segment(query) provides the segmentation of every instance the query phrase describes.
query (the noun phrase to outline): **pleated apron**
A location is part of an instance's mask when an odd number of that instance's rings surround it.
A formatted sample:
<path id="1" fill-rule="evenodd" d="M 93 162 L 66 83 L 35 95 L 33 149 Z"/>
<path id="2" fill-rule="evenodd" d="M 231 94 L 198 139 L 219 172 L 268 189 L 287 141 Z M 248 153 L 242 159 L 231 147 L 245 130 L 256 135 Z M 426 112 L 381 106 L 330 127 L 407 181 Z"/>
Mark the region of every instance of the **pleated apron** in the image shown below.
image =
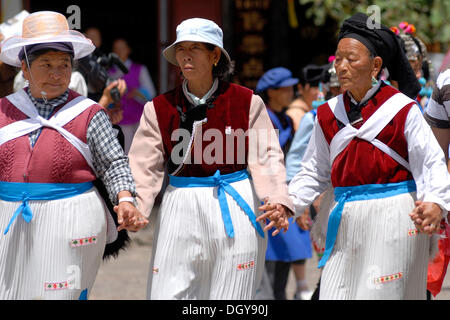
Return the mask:
<path id="1" fill-rule="evenodd" d="M 147 295 L 149 299 L 187 299 L 191 300 L 214 299 L 248 300 L 253 299 L 262 277 L 267 240 L 260 223 L 255 221 L 258 213 L 259 202 L 246 170 L 221 176 L 218 170 L 214 176 L 202 178 L 170 176 L 169 185 L 165 192 L 158 215 L 156 224 Z"/>

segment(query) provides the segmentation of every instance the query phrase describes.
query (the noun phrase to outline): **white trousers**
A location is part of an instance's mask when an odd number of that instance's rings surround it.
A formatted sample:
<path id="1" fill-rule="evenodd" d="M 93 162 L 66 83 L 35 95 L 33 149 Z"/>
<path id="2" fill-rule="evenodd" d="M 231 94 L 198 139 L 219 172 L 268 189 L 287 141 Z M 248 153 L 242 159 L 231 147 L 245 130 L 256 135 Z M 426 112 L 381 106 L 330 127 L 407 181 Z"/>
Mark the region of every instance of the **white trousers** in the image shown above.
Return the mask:
<path id="1" fill-rule="evenodd" d="M 381 199 L 347 202 L 344 207 L 335 244 L 332 253 L 323 270 L 320 291 L 320 299 L 359 299 L 363 300 L 384 299 L 426 299 L 427 268 L 431 252 L 437 247 L 437 239 L 435 235 L 430 239 L 428 235 L 417 233 L 409 214 L 413 210 L 416 192 Z"/>
<path id="2" fill-rule="evenodd" d="M 267 240 L 267 232 L 263 239 L 252 225 L 247 215 L 230 196 L 226 194 L 235 234 L 233 238 L 229 238 L 226 233 L 217 195 L 217 187 L 177 188 L 169 185 L 165 192 L 156 223 L 152 256 L 147 293 L 148 299 L 187 299 L 191 300 L 202 299 L 206 300 L 227 299 L 233 300 L 237 299 L 248 300 L 253 299 L 262 277 Z M 256 216 L 261 215 L 257 209 L 260 205 L 250 181 L 246 180 L 230 183 L 253 210 Z"/>
<path id="3" fill-rule="evenodd" d="M 0 201 L 0 299 L 59 299 L 79 299 L 83 291 L 89 295 L 102 260 L 106 239 L 106 218 L 107 210 L 98 192 L 94 188 L 82 194 L 68 199 L 45 201 L 28 201 L 34 217 L 29 224 L 19 215 L 13 223 L 7 234 L 2 235 L 13 213 L 21 203 Z"/>

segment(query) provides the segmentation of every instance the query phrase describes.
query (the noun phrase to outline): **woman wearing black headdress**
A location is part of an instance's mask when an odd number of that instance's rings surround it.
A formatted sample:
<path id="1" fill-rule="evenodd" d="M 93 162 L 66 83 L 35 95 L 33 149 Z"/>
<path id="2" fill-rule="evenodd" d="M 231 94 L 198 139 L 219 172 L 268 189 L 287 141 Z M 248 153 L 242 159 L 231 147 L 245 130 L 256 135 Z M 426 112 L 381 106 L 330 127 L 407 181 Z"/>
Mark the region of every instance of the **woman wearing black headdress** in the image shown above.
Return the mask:
<path id="1" fill-rule="evenodd" d="M 319 66 L 312 64 L 310 64 L 302 68 L 297 86 L 297 90 L 299 95 L 289 106 L 286 113 L 293 121 L 294 125 L 294 132 L 298 129 L 302 119 L 305 114 L 313 109 L 312 105 L 313 101 L 317 100 L 320 91 L 319 88 L 319 83 L 324 82 L 325 66 Z"/>
<path id="2" fill-rule="evenodd" d="M 335 65 L 339 81 L 345 92 L 322 105 L 318 109 L 314 131 L 302 162 L 302 169 L 289 184 L 289 192 L 299 216 L 317 197 L 332 184 L 335 191 L 335 202 L 329 214 L 327 228 L 321 239 L 325 244 L 325 251 L 318 267 L 324 267 L 321 280 L 320 299 L 425 299 L 428 261 L 435 237 L 428 237 L 439 230 L 440 222 L 450 208 L 450 178 L 446 169 L 444 155 L 413 99 L 421 89 L 394 33 L 386 27 L 372 28 L 366 15 L 359 13 L 344 22 L 340 32 Z M 379 74 L 384 66 L 388 69 L 392 79 L 397 81 L 401 92 L 379 80 Z"/>

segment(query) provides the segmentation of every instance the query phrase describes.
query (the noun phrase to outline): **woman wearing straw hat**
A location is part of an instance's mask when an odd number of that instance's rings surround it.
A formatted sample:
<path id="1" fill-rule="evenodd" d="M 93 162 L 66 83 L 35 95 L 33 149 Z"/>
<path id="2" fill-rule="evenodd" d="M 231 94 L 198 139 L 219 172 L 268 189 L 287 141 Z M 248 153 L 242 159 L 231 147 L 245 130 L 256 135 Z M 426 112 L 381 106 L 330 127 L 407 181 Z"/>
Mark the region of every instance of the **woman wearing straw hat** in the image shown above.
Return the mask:
<path id="1" fill-rule="evenodd" d="M 289 184 L 289 191 L 298 216 L 320 194 L 330 186 L 334 187 L 335 202 L 330 208 L 325 239 L 325 250 L 318 267 L 323 268 L 320 290 L 320 299 L 425 299 L 428 262 L 436 243 L 430 235 L 439 231 L 441 220 L 450 208 L 450 198 L 449 177 L 444 159 L 444 155 L 414 100 L 420 88 L 412 69 L 394 33 L 382 24 L 379 28 L 371 28 L 368 15 L 358 13 L 345 21 L 340 31 L 335 66 L 339 81 L 345 92 L 319 107 L 313 133 L 302 162 L 302 168 Z M 385 65 L 393 80 L 397 80 L 401 92 L 379 80 L 380 72 Z"/>
<path id="2" fill-rule="evenodd" d="M 22 68 L 25 78 L 30 82 L 28 87 L 0 100 L 0 227 L 4 233 L 0 239 L 0 299 L 86 299 L 90 292 L 100 264 L 106 244 L 115 240 L 118 230 L 126 229 L 136 231 L 148 222 L 133 205 L 135 189 L 129 166 L 104 110 L 94 102 L 68 89 L 72 70 L 72 61 L 81 58 L 94 50 L 92 43 L 76 31 L 69 30 L 66 18 L 60 13 L 45 11 L 31 14 L 24 20 L 22 36 L 9 38 L 3 43 L 0 58 L 5 63 Z M 116 230 L 114 222 L 93 183 L 97 176 L 102 179 L 109 192 L 110 200 L 114 203 L 120 225 Z"/>
<path id="3" fill-rule="evenodd" d="M 263 101 L 249 89 L 224 81 L 231 71 L 231 60 L 224 48 L 222 31 L 213 21 L 197 18 L 184 20 L 177 28 L 177 40 L 163 52 L 167 60 L 180 68 L 184 77 L 183 84 L 147 103 L 129 153 L 131 168 L 136 181 L 138 208 L 148 217 L 163 182 L 165 167 L 169 172 L 170 183 L 164 194 L 157 220 L 147 295 L 149 299 L 253 299 L 262 274 L 267 237 L 257 217 L 261 198 L 273 204 L 282 214 L 267 212 L 272 220 L 264 230 L 276 225 L 275 235 L 282 228 L 288 228 L 287 218 L 292 207 L 287 192 L 282 152 Z M 245 135 L 252 130 L 257 135 L 266 137 L 265 144 L 252 134 Z M 250 159 L 257 154 L 258 159 Z M 265 210 L 266 204 L 259 209 Z"/>

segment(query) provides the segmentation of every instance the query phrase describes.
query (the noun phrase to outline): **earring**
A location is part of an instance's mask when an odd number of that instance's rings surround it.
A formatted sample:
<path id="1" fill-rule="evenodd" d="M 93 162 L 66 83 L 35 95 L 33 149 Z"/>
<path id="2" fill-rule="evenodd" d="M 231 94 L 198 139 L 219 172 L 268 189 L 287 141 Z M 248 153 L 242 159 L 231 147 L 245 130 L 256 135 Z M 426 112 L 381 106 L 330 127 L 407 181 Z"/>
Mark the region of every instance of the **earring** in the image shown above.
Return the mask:
<path id="1" fill-rule="evenodd" d="M 378 86 L 378 81 L 373 75 L 371 80 L 372 82 L 372 87 L 376 86 L 377 84 Z"/>
<path id="2" fill-rule="evenodd" d="M 215 63 L 214 61 L 214 66 L 217 67 L 217 63 L 218 65 L 217 60 Z"/>

